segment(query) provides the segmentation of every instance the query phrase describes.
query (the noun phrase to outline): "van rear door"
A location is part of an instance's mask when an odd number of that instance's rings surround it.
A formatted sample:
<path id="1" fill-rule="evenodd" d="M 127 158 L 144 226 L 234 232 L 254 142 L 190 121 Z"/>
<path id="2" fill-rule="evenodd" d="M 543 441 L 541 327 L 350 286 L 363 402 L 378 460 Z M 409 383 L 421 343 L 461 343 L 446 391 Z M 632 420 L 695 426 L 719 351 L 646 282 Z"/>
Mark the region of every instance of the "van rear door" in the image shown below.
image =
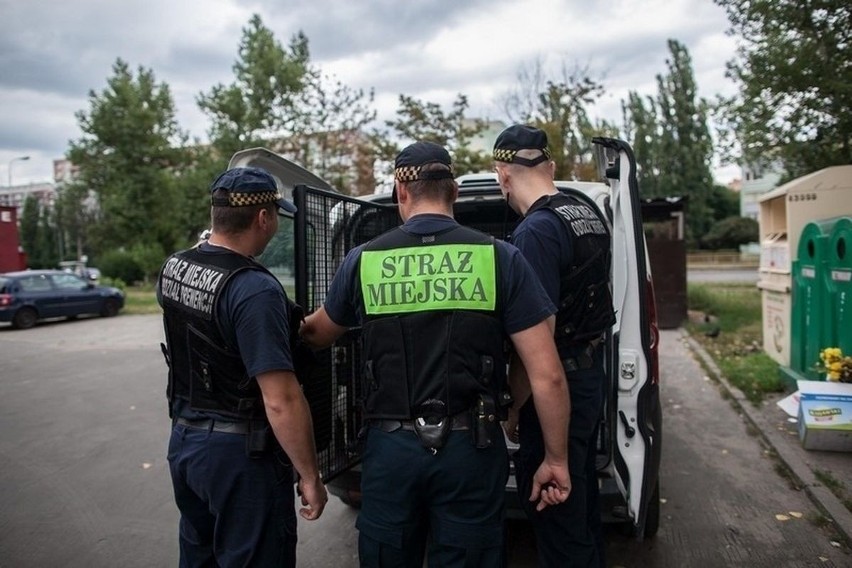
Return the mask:
<path id="1" fill-rule="evenodd" d="M 659 401 L 658 365 L 656 350 L 658 335 L 656 324 L 652 282 L 647 262 L 635 158 L 629 145 L 621 140 L 609 138 L 596 138 L 592 141 L 599 147 L 599 164 L 603 164 L 604 174 L 611 188 L 612 238 L 613 244 L 612 267 L 613 295 L 617 319 L 613 327 L 610 354 L 613 377 L 611 401 L 606 422 L 612 426 L 613 461 L 608 468 L 627 504 L 626 517 L 633 523 L 637 536 L 651 536 L 656 532 L 659 519 L 658 475 L 661 451 L 661 411 Z"/>

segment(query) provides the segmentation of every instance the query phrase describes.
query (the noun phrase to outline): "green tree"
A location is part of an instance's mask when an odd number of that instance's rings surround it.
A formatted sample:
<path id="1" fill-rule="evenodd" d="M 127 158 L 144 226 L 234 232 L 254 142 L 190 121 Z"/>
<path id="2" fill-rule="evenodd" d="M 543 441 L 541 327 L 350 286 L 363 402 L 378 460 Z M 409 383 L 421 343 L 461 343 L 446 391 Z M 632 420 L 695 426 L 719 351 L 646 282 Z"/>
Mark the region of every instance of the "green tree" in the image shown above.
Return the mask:
<path id="1" fill-rule="evenodd" d="M 317 68 L 311 68 L 306 75 L 298 112 L 294 113 L 296 123 L 291 134 L 280 142 L 279 150 L 345 193 L 356 195 L 372 193 L 375 187 L 375 179 L 372 171 L 373 153 L 369 138 L 364 133 L 367 126 L 375 120 L 374 92 L 360 89 L 353 89 L 332 77 L 324 74 Z"/>
<path id="2" fill-rule="evenodd" d="M 831 165 L 852 164 L 852 23 L 852 3 L 840 0 L 713 0 L 726 10 L 731 26 L 731 32 L 738 37 L 737 59 L 729 63 L 729 75 L 740 85 L 739 97 L 724 102 L 725 116 L 738 141 L 742 157 L 748 164 L 767 165 L 778 159 L 784 164 L 788 178 L 794 178 Z"/>
<path id="3" fill-rule="evenodd" d="M 25 198 L 21 213 L 21 217 L 19 223 L 19 229 L 21 246 L 27 255 L 29 265 L 36 261 L 39 255 L 37 250 L 40 210 L 40 203 L 35 195 L 30 194 Z"/>
<path id="4" fill-rule="evenodd" d="M 549 146 L 556 165 L 556 174 L 557 179 L 591 180 L 597 177 L 592 140 L 596 136 L 617 134 L 617 128 L 603 119 L 593 122 L 587 110 L 604 92 L 603 85 L 590 77 L 588 68 L 576 65 L 570 72 L 563 62 L 560 78 L 555 79 L 546 77 L 541 60 L 535 60 L 533 64 L 522 67 L 518 73 L 517 88 L 503 95 L 504 109 L 512 122 L 532 124 L 544 130 L 548 135 Z"/>
<path id="5" fill-rule="evenodd" d="M 658 92 L 655 99 L 643 98 L 635 92 L 630 93 L 627 102 L 621 102 L 626 115 L 625 122 L 628 138 L 638 141 L 636 153 L 640 175 L 641 191 L 645 197 L 688 196 L 687 223 L 687 239 L 695 245 L 713 223 L 714 215 L 710 203 L 713 186 L 711 167 L 713 144 L 707 122 L 709 105 L 705 99 L 698 97 L 691 59 L 686 47 L 675 40 L 668 40 L 670 56 L 667 60 L 668 72 L 664 75 L 657 75 Z"/>
<path id="6" fill-rule="evenodd" d="M 56 235 L 56 228 L 52 218 L 52 214 L 49 207 L 43 207 L 40 213 L 35 252 L 35 260 L 32 264 L 33 267 L 46 268 L 54 268 L 58 266 L 59 258 Z"/>
<path id="7" fill-rule="evenodd" d="M 401 148 L 394 140 L 402 140 L 406 143 L 417 141 L 430 141 L 444 146 L 452 156 L 456 175 L 486 171 L 490 170 L 491 160 L 490 152 L 478 150 L 471 144 L 487 127 L 486 120 L 468 117 L 469 101 L 465 95 L 459 93 L 451 106 L 451 110 L 447 112 L 437 103 L 422 101 L 401 93 L 396 118 L 386 121 L 386 125 L 392 132 L 376 130 L 373 137 L 378 156 L 387 161 L 391 161 Z"/>
<path id="8" fill-rule="evenodd" d="M 229 85 L 217 84 L 207 93 L 198 94 L 197 102 L 202 111 L 207 114 L 212 123 L 209 134 L 216 158 L 222 161 L 222 170 L 231 156 L 239 150 L 263 144 L 291 133 L 298 120 L 297 106 L 299 94 L 303 91 L 309 57 L 308 38 L 300 32 L 293 37 L 288 49 L 284 49 L 271 30 L 264 25 L 260 16 L 255 13 L 243 31 L 237 59 L 233 67 L 235 81 Z"/>
<path id="9" fill-rule="evenodd" d="M 55 205 L 55 215 L 58 235 L 60 240 L 59 247 L 61 251 L 62 260 L 71 259 L 78 259 L 85 255 L 91 256 L 93 252 L 88 245 L 89 228 L 96 222 L 96 196 L 85 184 L 77 180 L 61 184 Z"/>
<path id="10" fill-rule="evenodd" d="M 141 67 L 134 74 L 125 62 L 118 58 L 113 67 L 113 75 L 101 93 L 89 92 L 89 111 L 80 111 L 76 114 L 83 136 L 70 144 L 68 158 L 79 168 L 78 183 L 92 191 L 96 198 L 95 222 L 90 229 L 90 246 L 95 255 L 108 250 L 143 243 L 159 246 L 164 252 L 173 249 L 179 240 L 176 219 L 175 171 L 183 167 L 186 158 L 183 149 L 186 137 L 177 124 L 174 105 L 169 88 L 166 84 L 157 82 L 153 72 Z"/>

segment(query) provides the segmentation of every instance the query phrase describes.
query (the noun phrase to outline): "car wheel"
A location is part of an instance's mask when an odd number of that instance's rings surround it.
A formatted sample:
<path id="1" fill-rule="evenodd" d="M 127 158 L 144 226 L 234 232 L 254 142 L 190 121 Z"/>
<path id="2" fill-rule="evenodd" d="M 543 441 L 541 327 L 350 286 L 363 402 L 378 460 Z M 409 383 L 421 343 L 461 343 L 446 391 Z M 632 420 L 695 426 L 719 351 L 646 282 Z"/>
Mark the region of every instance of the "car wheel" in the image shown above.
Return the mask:
<path id="1" fill-rule="evenodd" d="M 113 299 L 107 299 L 104 303 L 103 307 L 101 311 L 101 316 L 106 317 L 113 317 L 117 315 L 119 311 L 119 305 L 117 301 Z"/>
<path id="2" fill-rule="evenodd" d="M 20 329 L 27 329 L 34 326 L 38 318 L 38 314 L 33 308 L 23 307 L 17 311 L 13 318 L 12 323 L 13 327 Z"/>

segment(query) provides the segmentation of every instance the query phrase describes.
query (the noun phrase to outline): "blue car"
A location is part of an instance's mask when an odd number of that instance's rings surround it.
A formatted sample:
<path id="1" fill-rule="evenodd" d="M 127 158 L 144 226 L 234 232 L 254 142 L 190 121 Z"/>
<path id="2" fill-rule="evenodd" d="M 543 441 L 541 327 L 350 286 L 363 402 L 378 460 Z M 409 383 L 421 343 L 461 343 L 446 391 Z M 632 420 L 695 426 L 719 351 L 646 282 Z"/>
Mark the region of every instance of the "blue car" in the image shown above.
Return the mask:
<path id="1" fill-rule="evenodd" d="M 33 327 L 37 321 L 41 319 L 61 317 L 74 318 L 80 315 L 93 314 L 107 317 L 116 316 L 124 305 L 124 293 L 118 288 L 99 286 L 73 273 L 56 270 L 28 270 L 0 274 L 0 322 L 10 322 L 14 328 L 25 329 Z"/>

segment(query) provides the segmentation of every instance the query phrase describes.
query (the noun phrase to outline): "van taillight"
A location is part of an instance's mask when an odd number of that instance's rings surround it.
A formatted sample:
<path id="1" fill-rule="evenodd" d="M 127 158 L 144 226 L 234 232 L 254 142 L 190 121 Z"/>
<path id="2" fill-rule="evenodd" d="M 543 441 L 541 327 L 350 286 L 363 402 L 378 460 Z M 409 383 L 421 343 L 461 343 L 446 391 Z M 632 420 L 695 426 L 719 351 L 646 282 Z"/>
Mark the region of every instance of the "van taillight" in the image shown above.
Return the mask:
<path id="1" fill-rule="evenodd" d="M 0 294 L 0 307 L 3 307 L 8 306 L 12 304 L 13 298 L 10 294 Z"/>
<path id="2" fill-rule="evenodd" d="M 658 329 L 654 289 L 652 279 L 649 274 L 646 283 L 646 296 L 649 320 L 651 369 L 651 379 L 653 384 L 659 384 L 659 356 L 658 352 L 659 344 L 659 327 Z"/>

